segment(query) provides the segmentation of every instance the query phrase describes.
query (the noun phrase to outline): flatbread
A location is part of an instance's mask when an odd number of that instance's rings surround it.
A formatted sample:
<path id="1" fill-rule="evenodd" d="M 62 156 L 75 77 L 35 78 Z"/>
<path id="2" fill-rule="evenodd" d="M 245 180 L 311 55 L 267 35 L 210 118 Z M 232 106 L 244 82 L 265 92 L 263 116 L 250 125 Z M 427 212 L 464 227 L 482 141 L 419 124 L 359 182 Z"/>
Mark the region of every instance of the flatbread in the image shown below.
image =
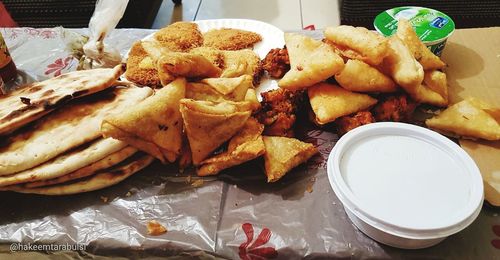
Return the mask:
<path id="1" fill-rule="evenodd" d="M 86 166 L 68 174 L 55 178 L 33 182 L 25 183 L 23 187 L 29 188 L 33 188 L 52 185 L 58 184 L 66 182 L 77 179 L 80 179 L 92 175 L 101 170 L 109 168 L 119 163 L 128 158 L 138 151 L 135 147 L 128 146 L 116 152 L 111 154 L 100 160 Z"/>
<path id="2" fill-rule="evenodd" d="M 0 135 L 8 133 L 25 125 L 41 117 L 59 106 L 73 99 L 94 93 L 105 89 L 111 87 L 118 77 L 124 72 L 124 68 L 121 64 L 112 69 L 98 69 L 70 72 L 51 79 L 36 83 L 16 91 L 4 96 L 0 96 Z"/>
<path id="3" fill-rule="evenodd" d="M 0 176 L 0 187 L 15 184 L 51 179 L 70 173 L 97 161 L 126 147 L 126 143 L 110 138 L 105 139 L 100 139 L 91 143 L 83 145 L 38 166 L 17 173 L 12 175 Z"/>
<path id="4" fill-rule="evenodd" d="M 182 99 L 180 109 L 184 122 L 187 135 L 192 153 L 193 164 L 197 165 L 221 145 L 237 133 L 244 125 L 246 121 L 251 115 L 251 109 L 247 102 L 225 102 L 217 103 L 205 101 L 197 101 L 190 99 Z"/>
<path id="5" fill-rule="evenodd" d="M 102 136 L 115 138 L 125 142 L 152 155 L 163 162 L 169 161 L 173 162 L 180 153 L 182 142 L 182 127 L 183 123 L 179 109 L 179 103 L 181 99 L 185 97 L 186 80 L 183 78 L 179 78 L 158 91 L 153 95 L 142 102 L 122 113 L 109 116 L 104 119 L 101 126 Z"/>
<path id="6" fill-rule="evenodd" d="M 144 168 L 154 161 L 154 157 L 144 154 L 137 154 L 119 165 L 101 173 L 96 174 L 79 181 L 70 183 L 49 186 L 37 188 L 28 188 L 12 187 L 11 191 L 34 194 L 47 195 L 68 195 L 92 191 L 105 188 L 116 184 Z"/>
<path id="7" fill-rule="evenodd" d="M 281 178 L 289 171 L 300 164 L 306 161 L 319 151 L 313 146 L 313 144 L 302 142 L 298 139 L 285 137 L 273 136 L 263 136 L 263 140 L 265 145 L 266 151 L 264 155 L 265 168 L 268 182 L 275 182 Z"/>
<path id="8" fill-rule="evenodd" d="M 138 103 L 152 94 L 152 90 L 148 88 L 137 88 L 119 88 L 92 96 L 80 99 L 74 102 L 36 122 L 31 127 L 22 129 L 11 136 L 0 141 L 0 176 L 11 174 L 28 169 L 46 162 L 71 149 L 98 138 L 100 135 L 100 127 L 102 119 L 107 116 L 114 113 L 118 113 Z"/>

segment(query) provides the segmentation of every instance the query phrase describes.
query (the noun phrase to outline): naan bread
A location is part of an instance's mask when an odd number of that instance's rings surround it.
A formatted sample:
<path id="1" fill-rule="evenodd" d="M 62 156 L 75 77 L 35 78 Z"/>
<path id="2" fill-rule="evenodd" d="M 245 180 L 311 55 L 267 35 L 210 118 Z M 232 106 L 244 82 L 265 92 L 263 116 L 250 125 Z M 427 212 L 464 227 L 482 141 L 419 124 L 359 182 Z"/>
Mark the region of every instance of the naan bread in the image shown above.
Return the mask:
<path id="1" fill-rule="evenodd" d="M 148 155 L 142 154 L 137 154 L 118 165 L 102 172 L 86 178 L 80 181 L 37 188 L 28 188 L 12 187 L 11 191 L 34 194 L 47 195 L 65 195 L 74 194 L 92 191 L 105 188 L 116 184 L 144 168 L 154 161 L 154 158 Z"/>
<path id="2" fill-rule="evenodd" d="M 111 114 L 120 113 L 126 109 L 135 105 L 152 94 L 152 90 L 148 88 L 119 88 L 92 96 L 80 99 L 49 115 L 36 122 L 31 127 L 22 129 L 11 136 L 0 141 L 0 175 L 8 175 L 28 169 L 46 162 L 71 149 L 98 138 L 101 134 L 100 129 L 101 122 L 103 118 Z"/>
<path id="3" fill-rule="evenodd" d="M 251 115 L 251 109 L 247 102 L 225 102 L 217 103 L 205 101 L 197 101 L 190 99 L 182 99 L 180 109 L 185 126 L 185 130 L 187 135 L 192 153 L 193 164 L 197 165 L 221 145 L 237 133 L 244 125 L 246 121 Z"/>
<path id="4" fill-rule="evenodd" d="M 319 124 L 325 124 L 333 121 L 340 117 L 344 116 L 364 110 L 365 110 L 377 103 L 377 100 L 365 94 L 351 92 L 340 87 L 339 86 L 326 83 L 320 83 L 308 88 L 308 94 L 310 103 L 316 117 L 316 122 Z"/>
<path id="5" fill-rule="evenodd" d="M 306 161 L 319 151 L 312 144 L 308 143 L 302 142 L 294 138 L 271 136 L 263 136 L 266 151 L 264 155 L 265 168 L 268 182 L 275 182 L 281 178 L 289 171 L 300 164 Z"/>
<path id="6" fill-rule="evenodd" d="M 104 118 L 101 126 L 101 130 L 104 137 L 113 137 L 150 154 L 163 162 L 169 161 L 174 162 L 180 153 L 182 141 L 182 127 L 183 123 L 179 109 L 179 103 L 181 99 L 185 97 L 186 80 L 183 78 L 179 78 L 156 92 L 153 96 L 149 97 L 143 101 L 120 114 L 115 114 Z"/>
<path id="7" fill-rule="evenodd" d="M 290 66 L 291 68 L 278 83 L 280 87 L 290 90 L 296 90 L 306 88 L 331 77 L 340 72 L 344 66 L 344 60 L 336 53 L 332 47 L 325 43 L 300 34 L 287 33 L 285 36 L 285 40 L 290 60 Z"/>
<path id="8" fill-rule="evenodd" d="M 54 178 L 22 184 L 20 185 L 26 188 L 33 188 L 52 185 L 58 184 L 66 182 L 77 179 L 80 179 L 92 175 L 101 170 L 109 168 L 119 163 L 128 158 L 137 152 L 138 150 L 133 147 L 129 146 L 107 156 L 100 160 L 86 166 L 68 174 L 55 178 Z"/>
<path id="9" fill-rule="evenodd" d="M 70 72 L 51 79 L 36 83 L 16 91 L 4 96 L 0 96 L 0 135 L 5 134 L 21 127 L 39 118 L 72 99 L 94 93 L 105 89 L 111 87 L 116 80 L 124 71 L 124 67 L 120 65 L 112 69 L 98 69 Z"/>
<path id="10" fill-rule="evenodd" d="M 70 173 L 97 161 L 126 147 L 126 143 L 120 141 L 115 139 L 108 138 L 106 139 L 100 139 L 89 144 L 85 144 L 38 166 L 22 171 L 12 175 L 0 176 L 0 187 L 9 185 L 55 178 Z"/>

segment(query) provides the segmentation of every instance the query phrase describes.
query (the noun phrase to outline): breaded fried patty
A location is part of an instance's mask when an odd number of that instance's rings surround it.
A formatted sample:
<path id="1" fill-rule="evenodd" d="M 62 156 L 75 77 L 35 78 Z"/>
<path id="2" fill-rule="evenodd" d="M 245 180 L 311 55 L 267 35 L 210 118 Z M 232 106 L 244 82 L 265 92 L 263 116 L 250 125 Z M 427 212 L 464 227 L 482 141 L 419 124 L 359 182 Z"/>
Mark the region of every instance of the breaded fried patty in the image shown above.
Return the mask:
<path id="1" fill-rule="evenodd" d="M 141 41 L 136 41 L 133 45 L 129 53 L 127 61 L 127 68 L 125 74 L 125 76 L 128 80 L 140 85 L 155 86 L 160 86 L 160 80 L 156 69 L 151 58 L 149 58 L 146 52 L 142 46 Z"/>
<path id="2" fill-rule="evenodd" d="M 203 44 L 203 37 L 201 33 L 198 28 L 197 24 L 189 22 L 176 22 L 160 30 L 154 34 L 155 39 L 159 41 L 163 46 L 173 51 L 177 51 L 184 52 L 188 51 Z"/>
<path id="3" fill-rule="evenodd" d="M 215 29 L 211 30 L 204 34 L 204 46 L 211 47 L 222 50 L 239 50 L 251 47 L 256 43 L 262 41 L 262 37 L 259 34 L 252 32 L 238 29 L 222 28 L 220 29 Z"/>

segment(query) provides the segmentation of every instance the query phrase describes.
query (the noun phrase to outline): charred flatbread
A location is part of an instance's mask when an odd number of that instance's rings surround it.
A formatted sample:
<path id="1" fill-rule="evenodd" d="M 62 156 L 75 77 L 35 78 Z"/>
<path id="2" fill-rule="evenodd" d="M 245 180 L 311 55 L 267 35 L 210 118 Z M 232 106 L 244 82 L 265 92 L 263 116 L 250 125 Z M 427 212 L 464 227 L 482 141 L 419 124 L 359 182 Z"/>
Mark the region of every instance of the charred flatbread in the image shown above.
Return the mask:
<path id="1" fill-rule="evenodd" d="M 101 170 L 109 168 L 117 164 L 135 154 L 138 150 L 134 147 L 128 146 L 116 152 L 111 154 L 100 160 L 86 166 L 68 174 L 55 178 L 44 180 L 26 183 L 25 182 L 24 187 L 29 188 L 33 188 L 58 184 L 74 180 L 79 179 L 92 175 Z"/>
<path id="2" fill-rule="evenodd" d="M 114 113 L 119 113 L 141 101 L 152 94 L 152 90 L 148 88 L 134 88 L 119 88 L 80 99 L 73 103 L 66 106 L 62 109 L 56 111 L 36 122 L 28 128 L 21 129 L 12 135 L 2 140 L 0 144 L 0 175 L 4 175 L 13 174 L 28 169 L 46 162 L 71 149 L 98 138 L 101 135 L 100 130 L 100 125 L 103 118 Z"/>
<path id="3" fill-rule="evenodd" d="M 99 139 L 91 143 L 85 144 L 55 158 L 35 167 L 22 171 L 12 175 L 8 175 L 0 176 L 0 187 L 9 185 L 55 178 L 72 172 L 104 158 L 105 157 L 126 147 L 126 143 L 110 138 L 105 139 Z"/>
<path id="4" fill-rule="evenodd" d="M 116 184 L 144 168 L 154 161 L 154 157 L 144 154 L 137 154 L 118 165 L 109 169 L 75 182 L 66 183 L 44 187 L 32 188 L 12 187 L 11 191 L 34 194 L 47 195 L 65 195 L 74 194 L 92 191 L 105 188 Z"/>
<path id="5" fill-rule="evenodd" d="M 39 118 L 72 99 L 94 93 L 105 89 L 111 87 L 118 77 L 125 71 L 123 65 L 119 65 L 111 69 L 98 69 L 70 72 L 48 80 L 38 82 L 4 96 L 0 96 L 0 135 L 5 134 L 21 127 Z"/>

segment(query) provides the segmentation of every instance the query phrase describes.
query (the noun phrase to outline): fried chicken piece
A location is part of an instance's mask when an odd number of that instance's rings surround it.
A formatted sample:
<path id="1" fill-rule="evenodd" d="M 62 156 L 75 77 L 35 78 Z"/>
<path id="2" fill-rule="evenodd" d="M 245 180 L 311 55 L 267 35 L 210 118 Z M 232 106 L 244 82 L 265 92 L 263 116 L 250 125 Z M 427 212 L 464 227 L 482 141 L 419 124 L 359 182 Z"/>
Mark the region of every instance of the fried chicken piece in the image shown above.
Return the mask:
<path id="1" fill-rule="evenodd" d="M 367 111 L 360 111 L 353 115 L 344 116 L 337 119 L 335 122 L 337 133 L 340 137 L 341 136 L 354 129 L 360 126 L 376 122 L 371 112 Z"/>
<path id="2" fill-rule="evenodd" d="M 185 52 L 196 47 L 202 46 L 203 42 L 203 36 L 198 27 L 197 23 L 185 22 L 176 22 L 160 30 L 154 34 L 154 38 L 158 41 L 165 47 L 173 51 Z"/>
<path id="3" fill-rule="evenodd" d="M 160 81 L 156 67 L 152 59 L 148 55 L 141 43 L 141 41 L 136 41 L 133 45 L 129 53 L 127 61 L 127 68 L 125 73 L 125 77 L 130 81 L 140 85 L 147 86 L 160 86 Z"/>
<path id="4" fill-rule="evenodd" d="M 290 69 L 290 61 L 286 47 L 282 49 L 277 48 L 270 50 L 266 56 L 261 62 L 262 68 L 273 78 L 282 78 Z"/>
<path id="5" fill-rule="evenodd" d="M 377 121 L 383 121 L 406 122 L 411 120 L 414 111 L 417 105 L 418 104 L 405 94 L 401 94 L 394 96 L 389 96 L 383 100 L 379 101 L 379 102 L 372 110 L 374 116 Z"/>
<path id="6" fill-rule="evenodd" d="M 265 127 L 263 135 L 293 137 L 294 135 L 293 127 L 296 120 L 296 115 L 302 102 L 304 95 L 304 91 L 297 91 L 295 92 L 283 89 L 278 89 L 270 91 L 261 94 L 263 99 L 261 103 L 261 109 L 257 112 L 256 117 Z"/>
<path id="7" fill-rule="evenodd" d="M 227 28 L 222 28 L 220 29 L 213 29 L 204 34 L 204 46 L 211 47 L 221 50 L 239 50 L 252 47 L 256 43 L 262 41 L 262 37 L 258 34 L 253 32 L 237 29 Z"/>

